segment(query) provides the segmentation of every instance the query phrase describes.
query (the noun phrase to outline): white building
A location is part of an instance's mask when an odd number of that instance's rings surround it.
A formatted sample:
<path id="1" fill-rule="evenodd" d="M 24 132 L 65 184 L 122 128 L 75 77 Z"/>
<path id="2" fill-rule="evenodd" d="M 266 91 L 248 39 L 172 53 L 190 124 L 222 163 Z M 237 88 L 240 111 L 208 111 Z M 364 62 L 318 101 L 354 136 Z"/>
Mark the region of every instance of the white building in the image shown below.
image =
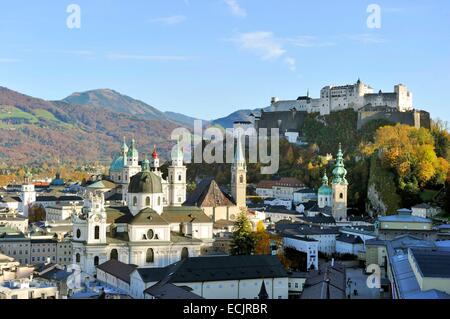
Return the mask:
<path id="1" fill-rule="evenodd" d="M 59 294 L 58 289 L 56 285 L 52 285 L 42 281 L 30 278 L 21 279 L 6 281 L 0 284 L 0 299 L 59 299 Z"/>
<path id="2" fill-rule="evenodd" d="M 312 269 L 318 269 L 318 265 L 319 261 L 318 252 L 319 243 L 317 240 L 299 236 L 292 235 L 288 235 L 283 237 L 283 247 L 290 247 L 307 254 L 307 270 Z"/>
<path id="3" fill-rule="evenodd" d="M 300 181 L 295 178 L 286 177 L 275 180 L 269 180 L 261 181 L 256 187 L 256 192 L 260 197 L 265 198 L 272 198 L 288 200 L 293 200 L 295 192 L 305 187 Z"/>
<path id="4" fill-rule="evenodd" d="M 165 282 L 180 286 L 189 287 L 194 294 L 206 299 L 259 299 L 261 292 L 265 290 L 268 299 L 288 299 L 288 274 L 276 256 L 235 256 L 190 258 L 164 268 L 138 268 L 130 275 L 130 295 L 135 299 L 144 299 L 144 291 L 160 282 Z"/>
<path id="5" fill-rule="evenodd" d="M 304 111 L 310 113 L 319 113 L 322 115 L 327 115 L 335 111 L 350 109 L 357 111 L 368 105 L 373 106 L 388 106 L 394 110 L 402 112 L 413 110 L 413 95 L 404 84 L 399 84 L 394 86 L 394 92 L 384 93 L 380 91 L 376 94 L 373 88 L 359 80 L 355 84 L 338 86 L 327 85 L 321 89 L 319 98 L 312 98 L 308 96 L 299 97 L 297 100 L 288 100 L 284 101 L 277 98 L 272 98 L 270 107 L 266 108 L 265 111 L 288 111 L 294 109 L 298 111 Z"/>
<path id="6" fill-rule="evenodd" d="M 336 253 L 341 254 L 349 254 L 357 256 L 359 252 L 361 252 L 365 251 L 364 247 L 364 243 L 363 241 L 359 236 L 347 234 L 342 234 L 336 237 Z"/>

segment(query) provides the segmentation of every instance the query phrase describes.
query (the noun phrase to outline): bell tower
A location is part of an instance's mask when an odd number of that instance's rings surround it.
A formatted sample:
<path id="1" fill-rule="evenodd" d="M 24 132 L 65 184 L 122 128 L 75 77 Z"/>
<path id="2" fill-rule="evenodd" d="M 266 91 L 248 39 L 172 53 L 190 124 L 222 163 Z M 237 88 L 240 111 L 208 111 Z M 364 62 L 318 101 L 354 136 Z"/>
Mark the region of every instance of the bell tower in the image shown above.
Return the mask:
<path id="1" fill-rule="evenodd" d="M 36 202 L 36 194 L 35 187 L 32 183 L 32 176 L 31 174 L 28 170 L 24 178 L 24 183 L 21 188 L 21 196 L 22 204 L 23 216 L 28 217 L 29 215 L 29 210 L 30 206 Z"/>
<path id="2" fill-rule="evenodd" d="M 341 144 L 339 144 L 339 150 L 337 155 L 336 162 L 335 166 L 333 170 L 332 191 L 332 215 L 337 221 L 342 220 L 347 218 L 347 207 L 348 185 L 348 181 L 346 180 L 347 170 L 345 169 Z"/>
<path id="3" fill-rule="evenodd" d="M 186 167 L 183 162 L 183 152 L 178 142 L 176 147 L 172 153 L 172 163 L 168 169 L 169 195 L 169 205 L 174 206 L 181 206 L 186 200 Z"/>
<path id="4" fill-rule="evenodd" d="M 242 136 L 237 136 L 237 147 L 234 160 L 231 171 L 231 189 L 232 195 L 236 202 L 236 205 L 240 208 L 246 208 L 246 191 L 247 183 L 246 178 L 247 170 L 245 156 L 244 151 L 242 145 Z"/>

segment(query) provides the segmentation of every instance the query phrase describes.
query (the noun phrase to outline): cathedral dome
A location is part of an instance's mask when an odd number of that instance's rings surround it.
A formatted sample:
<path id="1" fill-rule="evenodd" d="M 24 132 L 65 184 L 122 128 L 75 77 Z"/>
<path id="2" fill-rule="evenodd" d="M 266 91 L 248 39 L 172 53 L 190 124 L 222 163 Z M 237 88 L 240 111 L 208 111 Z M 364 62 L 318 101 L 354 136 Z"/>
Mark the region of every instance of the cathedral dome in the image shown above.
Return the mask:
<path id="1" fill-rule="evenodd" d="M 118 156 L 120 157 L 116 157 L 111 164 L 110 169 L 110 171 L 121 171 L 124 167 L 124 161 L 122 156 Z"/>
<path id="2" fill-rule="evenodd" d="M 162 187 L 161 178 L 154 173 L 149 171 L 145 171 L 139 173 L 132 177 L 129 185 L 128 192 L 133 194 L 144 193 L 152 194 L 159 193 L 163 193 Z"/>
<path id="3" fill-rule="evenodd" d="M 325 196 L 332 195 L 332 190 L 329 186 L 325 185 L 323 185 L 319 188 L 318 193 L 318 195 L 323 195 Z"/>

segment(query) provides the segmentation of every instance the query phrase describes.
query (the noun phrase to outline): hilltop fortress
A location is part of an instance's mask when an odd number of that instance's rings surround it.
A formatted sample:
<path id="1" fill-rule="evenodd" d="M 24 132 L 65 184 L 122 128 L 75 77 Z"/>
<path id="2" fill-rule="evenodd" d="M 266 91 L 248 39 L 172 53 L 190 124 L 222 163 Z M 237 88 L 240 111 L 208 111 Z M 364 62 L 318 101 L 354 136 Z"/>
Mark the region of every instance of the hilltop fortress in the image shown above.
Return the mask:
<path id="1" fill-rule="evenodd" d="M 275 97 L 272 98 L 271 105 L 261 111 L 261 114 L 254 114 L 255 120 L 255 126 L 258 128 L 274 128 L 278 127 L 282 133 L 290 132 L 294 132 L 299 130 L 307 113 L 318 113 L 322 116 L 329 115 L 333 112 L 352 109 L 358 113 L 358 128 L 363 127 L 368 121 L 379 119 L 384 119 L 396 123 L 400 123 L 410 125 L 417 127 L 430 127 L 430 118 L 429 113 L 420 110 L 416 110 L 413 105 L 413 95 L 404 84 L 399 84 L 394 86 L 394 92 L 385 93 L 380 90 L 378 93 L 374 93 L 374 89 L 359 79 L 355 84 L 339 86 L 326 86 L 321 89 L 319 98 L 310 98 L 309 93 L 305 96 L 301 96 L 296 100 L 280 100 Z"/>

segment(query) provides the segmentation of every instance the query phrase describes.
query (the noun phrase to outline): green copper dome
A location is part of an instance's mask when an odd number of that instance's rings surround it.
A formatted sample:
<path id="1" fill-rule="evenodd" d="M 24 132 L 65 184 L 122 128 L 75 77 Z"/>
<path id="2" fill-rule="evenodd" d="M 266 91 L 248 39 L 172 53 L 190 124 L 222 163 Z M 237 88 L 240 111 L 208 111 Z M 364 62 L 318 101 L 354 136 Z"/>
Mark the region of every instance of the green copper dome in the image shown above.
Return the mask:
<path id="1" fill-rule="evenodd" d="M 110 166 L 110 171 L 121 171 L 124 167 L 124 160 L 122 156 L 117 156 L 113 161 Z"/>
<path id="2" fill-rule="evenodd" d="M 162 188 L 161 178 L 152 172 L 148 171 L 144 171 L 139 173 L 132 177 L 129 185 L 128 192 L 134 194 L 143 193 L 148 194 L 163 193 Z"/>
<path id="3" fill-rule="evenodd" d="M 322 179 L 322 185 L 319 189 L 318 191 L 318 195 L 323 195 L 325 196 L 332 195 L 332 190 L 329 186 L 328 184 L 329 182 L 328 178 L 325 171 L 325 173 Z"/>
<path id="4" fill-rule="evenodd" d="M 339 150 L 337 155 L 336 162 L 335 166 L 333 170 L 333 181 L 331 181 L 335 184 L 346 184 L 348 183 L 346 179 L 347 171 L 345 168 L 344 164 L 343 155 L 341 144 L 339 144 Z"/>
<path id="5" fill-rule="evenodd" d="M 133 139 L 130 147 L 128 151 L 128 152 L 127 156 L 131 158 L 136 157 L 138 157 L 138 149 L 137 151 L 135 140 Z"/>

